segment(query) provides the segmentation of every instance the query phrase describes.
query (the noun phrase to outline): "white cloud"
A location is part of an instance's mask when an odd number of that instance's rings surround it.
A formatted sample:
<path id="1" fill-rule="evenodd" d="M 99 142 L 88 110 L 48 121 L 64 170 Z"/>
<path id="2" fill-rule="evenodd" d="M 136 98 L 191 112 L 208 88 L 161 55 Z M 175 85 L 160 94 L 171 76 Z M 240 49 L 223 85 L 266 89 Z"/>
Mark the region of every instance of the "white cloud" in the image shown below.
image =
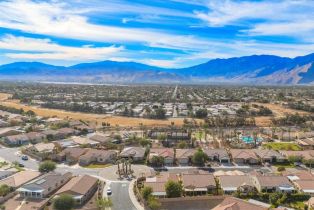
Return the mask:
<path id="1" fill-rule="evenodd" d="M 142 43 L 148 45 L 159 45 L 167 48 L 182 49 L 195 49 L 207 47 L 208 45 L 207 41 L 189 36 L 180 36 L 161 31 L 139 28 L 126 28 L 93 24 L 88 21 L 87 17 L 83 16 L 81 10 L 72 9 L 67 5 L 59 3 L 35 2 L 27 0 L 17 0 L 13 1 L 0 3 L 0 27 L 16 29 L 26 32 L 61 37 L 84 40 L 115 43 L 122 43 L 131 42 Z"/>
<path id="2" fill-rule="evenodd" d="M 312 36 L 314 29 L 314 5 L 312 0 L 284 0 L 272 1 L 268 0 L 264 1 L 244 1 L 222 0 L 214 0 L 212 1 L 208 1 L 207 8 L 208 6 L 208 12 L 200 11 L 195 11 L 195 16 L 206 22 L 210 27 L 220 27 L 228 25 L 236 25 L 250 28 L 242 31 L 250 35 L 284 35 L 303 38 Z"/>
<path id="3" fill-rule="evenodd" d="M 23 37 L 18 37 L 10 35 L 6 35 L 0 39 L 0 49 L 17 51 L 19 52 L 7 53 L 4 55 L 10 58 L 21 59 L 44 60 L 42 59 L 49 60 L 92 60 L 107 59 L 111 57 L 116 55 L 123 50 L 123 47 L 110 46 L 108 47 L 100 47 L 86 46 L 78 47 L 64 46 L 54 43 L 49 39 L 39 39 Z"/>

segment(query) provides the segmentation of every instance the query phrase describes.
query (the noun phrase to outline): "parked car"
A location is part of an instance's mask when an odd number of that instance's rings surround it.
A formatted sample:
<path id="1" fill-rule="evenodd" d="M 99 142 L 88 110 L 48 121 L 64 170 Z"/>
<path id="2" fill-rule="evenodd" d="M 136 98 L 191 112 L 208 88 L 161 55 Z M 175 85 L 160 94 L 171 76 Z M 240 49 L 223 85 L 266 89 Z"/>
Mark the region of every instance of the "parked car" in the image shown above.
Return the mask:
<path id="1" fill-rule="evenodd" d="M 17 165 L 20 167 L 25 167 L 24 164 L 20 163 Z"/>
<path id="2" fill-rule="evenodd" d="M 107 189 L 107 195 L 112 195 L 112 191 L 110 187 Z"/>
<path id="3" fill-rule="evenodd" d="M 29 159 L 28 156 L 24 155 L 22 156 L 22 160 L 27 161 Z"/>

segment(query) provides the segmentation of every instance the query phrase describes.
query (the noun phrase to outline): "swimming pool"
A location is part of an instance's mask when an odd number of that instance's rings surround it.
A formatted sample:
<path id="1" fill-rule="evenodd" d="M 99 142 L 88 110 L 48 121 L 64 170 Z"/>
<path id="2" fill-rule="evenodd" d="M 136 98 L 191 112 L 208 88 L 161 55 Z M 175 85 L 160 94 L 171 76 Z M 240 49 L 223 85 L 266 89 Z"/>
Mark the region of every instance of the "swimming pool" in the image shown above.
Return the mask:
<path id="1" fill-rule="evenodd" d="M 247 144 L 251 144 L 254 143 L 254 138 L 250 136 L 242 136 L 242 141 Z M 264 140 L 260 137 L 257 137 L 257 143 L 261 142 L 262 141 Z"/>

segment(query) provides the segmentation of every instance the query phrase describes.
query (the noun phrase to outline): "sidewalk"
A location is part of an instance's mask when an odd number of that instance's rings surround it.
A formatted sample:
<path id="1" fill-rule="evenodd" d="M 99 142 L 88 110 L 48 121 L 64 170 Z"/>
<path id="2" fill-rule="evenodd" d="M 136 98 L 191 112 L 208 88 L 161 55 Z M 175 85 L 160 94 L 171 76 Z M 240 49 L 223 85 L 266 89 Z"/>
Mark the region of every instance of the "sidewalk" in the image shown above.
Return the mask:
<path id="1" fill-rule="evenodd" d="M 138 210 L 144 210 L 144 207 L 138 202 L 133 190 L 133 187 L 135 183 L 135 180 L 132 180 L 129 186 L 129 192 L 130 198 L 133 204 L 136 208 Z"/>

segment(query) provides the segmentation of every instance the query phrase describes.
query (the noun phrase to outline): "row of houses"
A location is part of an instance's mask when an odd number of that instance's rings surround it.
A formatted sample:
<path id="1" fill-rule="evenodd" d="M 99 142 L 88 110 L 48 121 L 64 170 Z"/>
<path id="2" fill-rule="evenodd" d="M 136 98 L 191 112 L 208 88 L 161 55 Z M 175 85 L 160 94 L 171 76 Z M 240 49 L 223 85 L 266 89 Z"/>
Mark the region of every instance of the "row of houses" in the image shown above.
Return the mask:
<path id="1" fill-rule="evenodd" d="M 33 143 L 33 144 L 37 143 L 42 142 L 46 139 L 51 140 L 63 139 L 68 137 L 72 135 L 76 135 L 79 134 L 79 131 L 72 128 L 62 128 L 55 130 L 46 130 L 39 132 L 32 132 L 26 133 L 22 130 L 15 128 L 7 128 L 0 131 L 0 133 L 3 141 L 6 145 L 11 146 L 19 146 L 28 144 Z"/>
<path id="2" fill-rule="evenodd" d="M 22 152 L 28 155 L 39 160 L 51 159 L 58 162 L 64 162 L 68 164 L 74 164 L 79 163 L 79 165 L 84 166 L 94 163 L 97 164 L 103 164 L 114 163 L 118 157 L 127 159 L 131 159 L 135 162 L 144 160 L 146 153 L 146 149 L 141 147 L 125 147 L 118 155 L 118 151 L 112 150 L 108 150 L 92 148 L 83 148 L 79 146 L 62 148 L 58 141 L 56 142 L 44 143 L 40 143 L 26 147 Z"/>
<path id="3" fill-rule="evenodd" d="M 306 160 L 314 159 L 314 150 L 294 151 L 280 151 L 278 152 L 274 150 L 264 149 L 231 149 L 228 151 L 224 149 L 204 149 L 203 151 L 208 157 L 209 161 L 216 161 L 222 163 L 231 163 L 231 161 L 237 164 L 256 164 L 268 162 L 269 163 L 281 163 L 287 161 L 288 157 L 293 156 L 297 156 L 301 157 Z M 153 148 L 150 150 L 149 159 L 150 161 L 156 156 L 164 158 L 164 164 L 167 165 L 179 164 L 180 165 L 186 165 L 190 164 L 193 156 L 197 149 L 183 149 L 161 148 Z"/>
<path id="4" fill-rule="evenodd" d="M 199 194 L 216 193 L 220 190 L 225 194 L 232 194 L 236 192 L 240 192 L 246 194 L 253 192 L 274 193 L 272 192 L 293 193 L 298 191 L 307 194 L 314 195 L 314 176 L 310 173 L 306 171 L 301 171 L 295 174 L 297 175 L 286 174 L 282 175 L 268 174 L 252 173 L 237 175 L 238 174 L 222 175 L 212 174 L 206 171 L 194 171 L 190 172 L 184 172 L 179 174 L 164 172 L 156 176 L 146 178 L 144 185 L 153 188 L 153 195 L 160 197 L 165 197 L 166 193 L 165 184 L 170 180 L 182 183 L 185 194 Z"/>
<path id="5" fill-rule="evenodd" d="M 40 172 L 27 170 L 28 171 L 22 171 L 15 174 L 4 179 L 0 180 L 0 185 L 6 185 L 10 187 L 15 193 L 19 194 L 20 198 L 27 199 L 43 200 L 47 201 L 51 198 L 59 197 L 62 194 L 67 194 L 73 197 L 77 205 L 82 205 L 86 203 L 93 195 L 97 191 L 99 182 L 97 178 L 92 177 L 88 175 L 74 176 L 69 172 L 63 174 L 59 173 L 52 172 L 41 174 Z M 42 202 L 42 205 L 44 205 L 48 202 Z"/>

